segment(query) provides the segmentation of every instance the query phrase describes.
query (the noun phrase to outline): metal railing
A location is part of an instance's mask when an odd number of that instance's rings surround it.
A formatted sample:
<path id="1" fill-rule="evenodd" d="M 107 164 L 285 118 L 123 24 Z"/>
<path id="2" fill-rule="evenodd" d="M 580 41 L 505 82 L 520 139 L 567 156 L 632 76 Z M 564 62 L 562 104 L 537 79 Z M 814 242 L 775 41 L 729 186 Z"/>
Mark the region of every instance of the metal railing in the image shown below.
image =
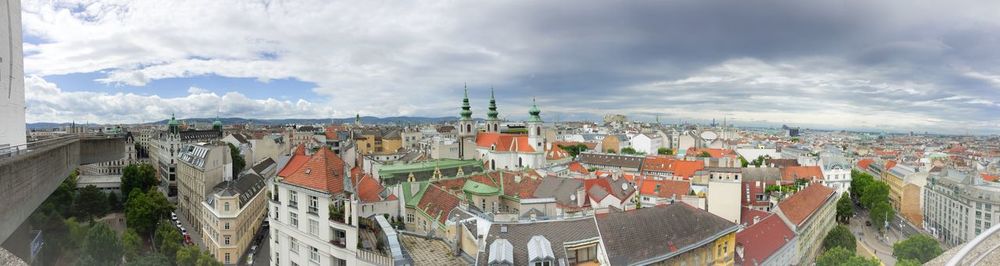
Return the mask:
<path id="1" fill-rule="evenodd" d="M 394 264 L 393 258 L 373 252 L 359 249 L 357 253 L 357 258 L 370 263 L 378 265 L 382 265 L 389 266 Z"/>
<path id="2" fill-rule="evenodd" d="M 35 141 L 13 146 L 8 146 L 0 148 L 0 160 L 18 157 L 30 153 L 34 151 L 43 150 L 46 148 L 57 146 L 64 145 L 68 142 L 79 140 L 79 136 L 75 135 L 64 135 L 62 136 Z"/>

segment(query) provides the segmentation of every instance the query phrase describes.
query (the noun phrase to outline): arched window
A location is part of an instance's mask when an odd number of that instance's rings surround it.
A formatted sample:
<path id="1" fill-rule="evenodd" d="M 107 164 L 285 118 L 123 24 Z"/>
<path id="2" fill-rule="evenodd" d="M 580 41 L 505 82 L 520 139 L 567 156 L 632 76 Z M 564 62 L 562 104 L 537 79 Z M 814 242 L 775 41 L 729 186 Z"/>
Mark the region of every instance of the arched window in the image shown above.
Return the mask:
<path id="1" fill-rule="evenodd" d="M 523 167 L 523 159 L 522 157 L 518 157 L 518 167 Z"/>
<path id="2" fill-rule="evenodd" d="M 535 130 L 536 128 L 535 132 L 536 130 L 536 135 L 540 135 L 539 136 L 541 135 L 540 131 L 540 127 L 536 127 Z"/>
<path id="3" fill-rule="evenodd" d="M 491 160 L 491 168 L 492 170 L 496 170 L 495 160 Z"/>
<path id="4" fill-rule="evenodd" d="M 467 127 L 466 131 L 467 133 L 471 133 L 471 124 L 468 124 Z"/>
<path id="5" fill-rule="evenodd" d="M 494 124 L 493 127 L 493 131 L 498 131 L 498 124 Z"/>

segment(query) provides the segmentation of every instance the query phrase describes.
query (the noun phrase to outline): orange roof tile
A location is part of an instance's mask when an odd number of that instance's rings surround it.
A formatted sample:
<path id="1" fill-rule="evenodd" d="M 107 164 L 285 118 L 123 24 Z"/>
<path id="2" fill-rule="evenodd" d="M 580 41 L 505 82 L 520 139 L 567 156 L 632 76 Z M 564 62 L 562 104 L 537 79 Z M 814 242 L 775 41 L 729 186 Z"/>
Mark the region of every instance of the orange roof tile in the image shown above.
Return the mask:
<path id="1" fill-rule="evenodd" d="M 859 168 L 868 170 L 869 166 L 875 161 L 872 159 L 861 159 L 863 160 L 859 160 L 857 164 Z"/>
<path id="2" fill-rule="evenodd" d="M 571 171 L 583 174 L 589 174 L 589 172 L 583 165 L 576 161 L 573 161 L 568 164 L 568 169 Z"/>
<path id="3" fill-rule="evenodd" d="M 1000 176 L 996 175 L 990 175 L 987 173 L 981 173 L 981 176 L 984 181 L 991 182 L 996 182 L 999 178 L 1000 180 Z"/>
<path id="4" fill-rule="evenodd" d="M 790 221 L 798 226 L 802 226 L 804 221 L 808 219 L 809 217 L 826 203 L 828 199 L 834 195 L 834 190 L 820 184 L 812 184 L 794 194 L 779 204 L 780 209 Z"/>
<path id="5" fill-rule="evenodd" d="M 384 188 L 379 182 L 372 177 L 368 175 L 363 175 L 357 185 L 358 196 L 361 201 L 366 203 L 383 201 L 382 200 L 379 194 Z M 392 200 L 387 198 L 386 200 Z"/>
<path id="6" fill-rule="evenodd" d="M 528 140 L 528 136 L 523 134 L 491 133 L 493 132 L 481 132 L 477 134 L 476 139 L 477 146 L 483 148 L 490 148 L 495 146 L 495 151 L 514 152 L 536 152 Z"/>
<path id="7" fill-rule="evenodd" d="M 806 179 L 810 181 L 819 180 L 823 179 L 822 169 L 818 166 L 789 166 L 787 167 L 781 168 L 782 180 L 788 182 L 792 182 L 798 179 Z"/>
<path id="8" fill-rule="evenodd" d="M 679 176 L 687 178 L 691 178 L 697 171 L 704 169 L 704 161 L 690 161 L 680 160 L 667 156 L 646 156 L 643 162 L 642 167 L 642 171 L 668 172 L 673 172 L 674 176 Z"/>
<path id="9" fill-rule="evenodd" d="M 305 149 L 304 145 L 300 144 L 296 149 L 292 156 L 286 164 L 284 168 L 279 171 L 278 176 L 282 177 L 286 177 L 292 174 L 297 170 L 309 160 L 309 156 L 305 156 Z"/>
<path id="10" fill-rule="evenodd" d="M 446 222 L 450 211 L 459 205 L 461 199 L 438 186 L 434 184 L 427 187 L 425 192 L 416 206 L 443 225 Z"/>
<path id="11" fill-rule="evenodd" d="M 885 162 L 885 170 L 887 171 L 891 169 L 895 166 L 896 166 L 897 162 L 892 160 Z"/>
<path id="12" fill-rule="evenodd" d="M 560 160 L 565 158 L 570 157 L 570 154 L 561 148 L 557 145 L 552 145 L 546 153 L 546 159 L 549 160 Z"/>
<path id="13" fill-rule="evenodd" d="M 641 180 L 640 195 L 647 196 L 653 196 L 663 198 L 668 198 L 675 197 L 679 199 L 690 192 L 690 184 L 688 181 L 670 180 L 652 180 L 649 179 L 645 180 Z"/>
<path id="14" fill-rule="evenodd" d="M 533 170 L 528 171 L 518 172 L 493 172 L 497 175 L 497 179 L 502 179 L 503 187 L 503 194 L 510 196 L 515 196 L 521 199 L 533 198 L 533 195 L 535 191 L 544 179 Z M 520 182 L 516 182 L 515 175 L 520 175 Z"/>
<path id="15" fill-rule="evenodd" d="M 284 177 L 284 182 L 335 194 L 344 192 L 344 169 L 345 165 L 342 159 L 336 155 L 330 150 L 325 148 L 321 148 L 303 164 L 290 174 Z"/>

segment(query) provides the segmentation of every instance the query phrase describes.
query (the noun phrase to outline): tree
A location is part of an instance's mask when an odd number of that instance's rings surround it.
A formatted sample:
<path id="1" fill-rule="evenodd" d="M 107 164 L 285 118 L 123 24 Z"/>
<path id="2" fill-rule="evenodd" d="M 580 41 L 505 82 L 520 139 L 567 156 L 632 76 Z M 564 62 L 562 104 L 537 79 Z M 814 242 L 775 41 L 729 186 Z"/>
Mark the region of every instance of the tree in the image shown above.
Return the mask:
<path id="1" fill-rule="evenodd" d="M 829 231 L 823 241 L 823 250 L 829 250 L 836 247 L 841 247 L 853 253 L 855 252 L 856 246 L 856 241 L 854 236 L 846 226 L 841 225 L 837 225 Z"/>
<path id="2" fill-rule="evenodd" d="M 240 149 L 233 144 L 229 143 L 228 145 L 230 149 L 230 153 L 232 158 L 233 164 L 233 171 L 232 175 L 234 179 L 239 176 L 239 173 L 243 170 L 246 165 L 245 159 L 240 155 Z"/>
<path id="3" fill-rule="evenodd" d="M 860 202 L 865 188 L 869 187 L 869 184 L 875 182 L 874 177 L 866 173 L 856 170 L 852 170 L 851 176 L 852 176 L 850 191 L 851 196 L 856 200 Z"/>
<path id="4" fill-rule="evenodd" d="M 179 230 L 168 220 L 164 219 L 159 221 L 155 234 L 154 242 L 159 253 L 166 257 L 172 264 L 174 259 L 176 259 L 178 250 L 182 249 L 182 245 L 183 238 Z"/>
<path id="5" fill-rule="evenodd" d="M 898 242 L 893 245 L 893 256 L 900 260 L 915 260 L 921 264 L 925 263 L 934 258 L 940 255 L 943 251 L 939 244 L 936 240 L 929 236 L 921 234 L 917 234 L 903 241 Z"/>
<path id="6" fill-rule="evenodd" d="M 92 257 L 99 265 L 116 265 L 119 263 L 123 253 L 122 244 L 115 232 L 110 229 L 105 223 L 96 223 L 89 231 L 83 243 L 82 254 Z"/>
<path id="7" fill-rule="evenodd" d="M 869 182 L 865 187 L 862 187 L 861 196 L 861 202 L 864 207 L 870 210 L 878 203 L 883 203 L 888 201 L 888 197 L 890 188 L 885 182 L 879 181 Z"/>
<path id="8" fill-rule="evenodd" d="M 122 195 L 131 196 L 131 192 L 135 189 L 142 191 L 146 191 L 160 183 L 156 179 L 156 170 L 150 164 L 131 164 L 123 168 L 121 186 Z M 125 201 L 130 200 L 127 197 Z"/>
<path id="9" fill-rule="evenodd" d="M 171 264 L 164 255 L 153 253 L 140 257 L 134 261 L 130 261 L 125 265 L 132 266 L 166 266 Z"/>
<path id="10" fill-rule="evenodd" d="M 657 152 L 660 155 L 673 155 L 673 150 L 663 147 L 662 147 L 658 149 Z"/>
<path id="11" fill-rule="evenodd" d="M 901 259 L 903 260 L 898 260 L 896 265 L 899 266 L 919 266 L 923 264 L 917 261 L 918 260 L 910 259 Z"/>
<path id="12" fill-rule="evenodd" d="M 107 199 L 109 210 L 113 212 L 117 212 L 122 210 L 123 208 L 122 203 L 118 196 L 118 194 L 114 192 L 111 192 L 107 194 Z"/>
<path id="13" fill-rule="evenodd" d="M 622 148 L 621 151 L 622 154 L 638 154 L 638 153 L 634 148 L 630 147 L 624 147 L 626 148 Z"/>
<path id="14" fill-rule="evenodd" d="M 854 205 L 850 198 L 849 194 L 843 194 L 837 203 L 836 210 L 837 211 L 836 216 L 838 221 L 845 224 L 850 222 L 850 219 L 853 215 L 854 209 Z"/>
<path id="15" fill-rule="evenodd" d="M 130 228 L 125 231 L 122 235 L 122 241 L 123 250 L 126 260 L 130 262 L 137 260 L 142 253 L 143 248 L 143 244 L 142 239 L 135 230 Z"/>
<path id="16" fill-rule="evenodd" d="M 614 154 L 616 153 L 614 149 L 607 149 L 607 153 Z"/>
<path id="17" fill-rule="evenodd" d="M 705 157 L 703 158 L 711 157 L 711 154 L 707 151 L 703 151 L 697 156 L 700 157 Z"/>
<path id="18" fill-rule="evenodd" d="M 567 152 L 570 156 L 574 158 L 579 154 L 584 151 L 588 149 L 586 145 L 581 143 L 573 145 L 559 145 L 557 146 Z"/>
<path id="19" fill-rule="evenodd" d="M 740 156 L 739 158 L 741 162 L 741 167 L 745 168 L 749 166 L 749 163 L 744 157 Z"/>
<path id="20" fill-rule="evenodd" d="M 201 252 L 197 246 L 186 246 L 179 249 L 176 253 L 176 257 L 175 261 L 177 266 L 196 266 L 199 257 Z"/>
<path id="21" fill-rule="evenodd" d="M 77 222 L 76 218 L 72 217 L 64 221 L 66 227 L 69 234 L 69 247 L 74 249 L 82 246 L 87 235 L 89 230 L 89 226 Z"/>
<path id="22" fill-rule="evenodd" d="M 166 219 L 171 211 L 173 211 L 173 207 L 162 194 L 151 188 L 146 194 L 139 190 L 133 190 L 129 196 L 128 202 L 126 202 L 125 215 L 128 222 L 128 227 L 133 229 L 139 234 L 143 236 L 147 236 L 151 235 L 156 227 L 157 222 L 161 219 Z"/>
<path id="23" fill-rule="evenodd" d="M 197 261 L 197 266 L 220 266 L 224 265 L 222 263 L 218 261 L 213 257 L 207 251 L 203 252 L 202 252 Z"/>
<path id="24" fill-rule="evenodd" d="M 816 260 L 816 265 L 819 266 L 872 266 L 876 266 L 880 265 L 879 261 L 874 258 L 870 259 L 855 255 L 854 253 L 842 247 L 835 247 L 822 253 Z"/>
<path id="25" fill-rule="evenodd" d="M 883 202 L 876 203 L 874 207 L 870 209 L 869 214 L 869 218 L 874 226 L 881 232 L 885 229 L 886 222 L 891 221 L 895 215 L 894 211 L 888 202 L 883 201 Z"/>
<path id="26" fill-rule="evenodd" d="M 104 193 L 94 185 L 88 185 L 80 190 L 76 202 L 76 211 L 79 217 L 85 220 L 89 220 L 95 217 L 103 217 L 103 215 L 107 213 L 109 208 L 107 199 Z"/>

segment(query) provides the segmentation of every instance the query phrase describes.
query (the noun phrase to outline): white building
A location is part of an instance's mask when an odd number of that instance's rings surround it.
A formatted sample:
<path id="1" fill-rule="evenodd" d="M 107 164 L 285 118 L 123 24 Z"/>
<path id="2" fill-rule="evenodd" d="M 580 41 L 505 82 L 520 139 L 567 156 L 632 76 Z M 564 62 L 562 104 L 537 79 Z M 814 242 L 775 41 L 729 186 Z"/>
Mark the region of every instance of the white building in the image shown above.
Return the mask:
<path id="1" fill-rule="evenodd" d="M 631 137 L 629 141 L 632 148 L 639 152 L 647 154 L 656 154 L 659 148 L 664 147 L 664 141 L 659 135 L 651 134 L 638 134 L 632 137 Z"/>
<path id="2" fill-rule="evenodd" d="M 851 173 L 852 166 L 843 157 L 835 156 L 821 156 L 819 165 L 821 169 L 823 176 L 822 184 L 828 187 L 835 189 L 839 196 L 839 194 L 850 191 L 850 186 L 852 178 Z"/>
<path id="3" fill-rule="evenodd" d="M 741 212 L 740 200 L 741 192 L 740 192 L 742 177 L 742 172 L 737 168 L 731 168 L 737 170 L 730 172 L 711 172 L 708 184 L 707 200 L 707 211 L 734 223 L 740 224 Z"/>

